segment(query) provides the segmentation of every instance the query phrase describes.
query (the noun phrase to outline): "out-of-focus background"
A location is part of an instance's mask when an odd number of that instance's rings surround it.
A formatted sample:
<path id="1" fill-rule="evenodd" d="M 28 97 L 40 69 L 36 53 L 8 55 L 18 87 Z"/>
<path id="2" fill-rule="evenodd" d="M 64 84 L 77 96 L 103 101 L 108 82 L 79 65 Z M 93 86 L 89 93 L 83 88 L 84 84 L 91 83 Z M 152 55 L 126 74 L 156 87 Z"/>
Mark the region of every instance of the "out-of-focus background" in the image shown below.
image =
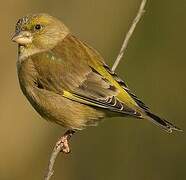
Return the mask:
<path id="1" fill-rule="evenodd" d="M 38 180 L 43 179 L 47 166 L 50 154 L 56 141 L 64 132 L 63 128 L 45 121 L 36 113 L 21 92 L 18 83 L 16 69 L 17 46 L 10 41 L 15 25 L 18 18 L 28 13 L 45 12 L 61 19 L 76 35 L 96 48 L 103 56 L 111 67 L 119 50 L 125 35 L 139 7 L 140 0 L 64 0 L 15 0 L 17 1 L 7 0 L 1 2 L 0 11 L 0 85 L 0 180 Z M 182 133 L 167 134 L 146 121 L 140 121 L 130 118 L 105 119 L 97 128 L 89 128 L 76 134 L 72 139 L 71 143 L 72 153 L 67 156 L 60 154 L 55 165 L 55 175 L 52 179 L 61 180 L 101 180 L 105 179 L 110 180 L 165 180 L 186 179 L 186 134 Z M 183 129 L 186 129 L 186 94 L 186 43 L 186 1 L 182 0 L 178 2 L 173 0 L 154 0 L 147 3 L 145 15 L 138 25 L 130 42 L 124 58 L 117 69 L 117 73 L 126 81 L 131 89 L 155 112 L 173 122 Z"/>

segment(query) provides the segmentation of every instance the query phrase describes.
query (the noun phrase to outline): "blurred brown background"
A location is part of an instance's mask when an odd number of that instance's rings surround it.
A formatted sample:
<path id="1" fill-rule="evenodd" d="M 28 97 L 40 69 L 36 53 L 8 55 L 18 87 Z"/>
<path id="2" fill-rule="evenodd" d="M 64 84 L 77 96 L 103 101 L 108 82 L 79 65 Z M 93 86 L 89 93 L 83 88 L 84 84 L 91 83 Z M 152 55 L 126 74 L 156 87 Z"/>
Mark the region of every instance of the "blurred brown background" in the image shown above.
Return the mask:
<path id="1" fill-rule="evenodd" d="M 23 96 L 19 88 L 16 71 L 16 53 L 17 47 L 10 40 L 13 33 L 15 24 L 18 18 L 28 13 L 41 12 L 46 12 L 61 19 L 76 35 L 87 42 L 100 51 L 108 64 L 112 65 L 122 43 L 123 39 L 140 4 L 140 0 L 57 0 L 15 0 L 1 1 L 0 14 L 1 27 L 0 32 L 0 114 L 0 180 L 39 180 L 43 178 L 54 143 L 65 130 L 57 125 L 48 123 L 39 117 Z M 167 134 L 149 123 L 132 119 L 122 118 L 104 120 L 97 128 L 89 128 L 76 134 L 71 140 L 72 153 L 68 156 L 60 155 L 57 160 L 53 179 L 60 180 L 123 180 L 165 180 L 186 179 L 186 134 L 182 133 Z M 186 0 L 180 0 L 179 3 L 173 0 L 154 0 L 147 3 L 145 15 L 137 27 L 128 47 L 125 57 L 117 69 L 117 73 L 126 80 L 130 88 L 150 106 L 153 111 L 173 122 L 183 129 L 186 129 L 185 103 L 186 99 L 185 93 L 186 89 L 186 34 Z"/>

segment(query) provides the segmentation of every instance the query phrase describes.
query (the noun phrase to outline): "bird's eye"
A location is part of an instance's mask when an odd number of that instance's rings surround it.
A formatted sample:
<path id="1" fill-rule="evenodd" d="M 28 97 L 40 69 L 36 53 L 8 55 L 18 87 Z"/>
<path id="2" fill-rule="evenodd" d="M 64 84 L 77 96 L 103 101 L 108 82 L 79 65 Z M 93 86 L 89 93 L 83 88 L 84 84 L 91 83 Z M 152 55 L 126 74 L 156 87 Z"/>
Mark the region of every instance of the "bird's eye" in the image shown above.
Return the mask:
<path id="1" fill-rule="evenodd" d="M 35 26 L 35 30 L 41 30 L 42 26 L 40 24 L 36 24 Z"/>

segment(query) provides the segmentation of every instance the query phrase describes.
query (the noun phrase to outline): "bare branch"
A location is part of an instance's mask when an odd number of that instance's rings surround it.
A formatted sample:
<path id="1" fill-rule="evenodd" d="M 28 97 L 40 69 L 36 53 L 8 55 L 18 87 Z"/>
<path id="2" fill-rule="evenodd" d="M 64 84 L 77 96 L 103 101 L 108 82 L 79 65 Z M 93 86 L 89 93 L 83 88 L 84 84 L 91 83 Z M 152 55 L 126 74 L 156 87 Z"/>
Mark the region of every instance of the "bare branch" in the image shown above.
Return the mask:
<path id="1" fill-rule="evenodd" d="M 119 63 L 123 57 L 124 54 L 127 47 L 129 41 L 134 31 L 137 24 L 141 18 L 145 11 L 144 9 L 146 4 L 146 1 L 148 0 L 142 0 L 140 7 L 136 16 L 133 21 L 131 26 L 128 32 L 127 33 L 122 45 L 122 46 L 118 55 L 113 65 L 112 69 L 114 72 L 117 67 Z"/>
<path id="2" fill-rule="evenodd" d="M 68 143 L 68 142 L 71 137 L 75 132 L 74 130 L 68 130 L 57 142 L 52 152 L 49 162 L 47 173 L 45 177 L 45 180 L 50 180 L 54 173 L 54 172 L 53 168 L 57 157 L 60 152 L 62 152 L 66 154 L 70 153 L 70 149 Z"/>
<path id="3" fill-rule="evenodd" d="M 48 168 L 47 175 L 45 176 L 45 180 L 50 180 L 50 179 L 52 176 L 54 172 L 53 167 L 56 159 L 58 155 L 61 150 L 61 149 L 59 146 L 57 149 L 55 146 L 51 155 Z"/>

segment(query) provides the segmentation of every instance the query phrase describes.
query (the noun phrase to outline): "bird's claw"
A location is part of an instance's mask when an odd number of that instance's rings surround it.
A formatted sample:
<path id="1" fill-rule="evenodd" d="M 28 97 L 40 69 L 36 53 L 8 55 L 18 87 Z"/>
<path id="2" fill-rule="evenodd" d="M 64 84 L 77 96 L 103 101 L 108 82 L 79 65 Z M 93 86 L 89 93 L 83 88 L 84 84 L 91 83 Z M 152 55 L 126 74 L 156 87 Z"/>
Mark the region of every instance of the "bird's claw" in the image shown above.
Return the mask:
<path id="1" fill-rule="evenodd" d="M 62 152 L 66 154 L 70 153 L 71 151 L 69 146 L 69 142 L 68 141 L 74 133 L 74 131 L 70 130 L 66 132 L 57 142 L 55 147 L 57 148 L 55 149 L 60 149 L 60 152 Z"/>

